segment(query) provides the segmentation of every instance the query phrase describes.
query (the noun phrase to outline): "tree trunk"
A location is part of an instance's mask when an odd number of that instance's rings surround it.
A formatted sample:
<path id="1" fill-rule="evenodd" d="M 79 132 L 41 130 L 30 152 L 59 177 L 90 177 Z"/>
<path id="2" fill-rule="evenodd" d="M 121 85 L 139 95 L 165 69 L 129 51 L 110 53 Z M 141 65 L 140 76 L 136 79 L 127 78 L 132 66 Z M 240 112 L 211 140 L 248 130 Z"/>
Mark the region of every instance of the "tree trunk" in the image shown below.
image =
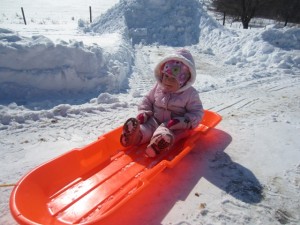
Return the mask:
<path id="1" fill-rule="evenodd" d="M 286 27 L 288 22 L 288 17 L 286 17 L 284 27 Z"/>
<path id="2" fill-rule="evenodd" d="M 249 24 L 245 22 L 241 23 L 243 24 L 243 29 L 248 29 L 249 28 Z"/>
<path id="3" fill-rule="evenodd" d="M 250 20 L 249 18 L 244 18 L 240 19 L 242 20 L 243 29 L 248 29 L 249 28 L 249 24 Z"/>

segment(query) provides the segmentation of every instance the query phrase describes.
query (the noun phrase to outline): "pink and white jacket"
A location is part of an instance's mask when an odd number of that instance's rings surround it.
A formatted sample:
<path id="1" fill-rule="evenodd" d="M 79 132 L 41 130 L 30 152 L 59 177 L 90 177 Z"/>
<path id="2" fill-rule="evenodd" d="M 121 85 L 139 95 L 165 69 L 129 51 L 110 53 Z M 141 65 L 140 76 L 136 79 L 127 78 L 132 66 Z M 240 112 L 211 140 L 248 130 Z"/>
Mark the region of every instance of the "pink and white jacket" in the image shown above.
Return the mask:
<path id="1" fill-rule="evenodd" d="M 141 103 L 139 104 L 138 109 L 138 114 L 145 112 L 149 116 L 153 116 L 160 123 L 167 123 L 172 119 L 176 117 L 183 117 L 190 121 L 190 128 L 194 128 L 198 125 L 202 118 L 204 112 L 201 100 L 197 91 L 192 85 L 194 84 L 196 77 L 196 73 L 194 61 L 192 56 L 189 51 L 185 50 L 179 50 L 175 54 L 168 56 L 158 63 L 154 71 L 154 73 L 157 83 L 143 99 Z M 163 64 L 170 60 L 176 60 L 180 61 L 190 68 L 191 77 L 187 83 L 176 92 L 165 92 L 161 84 L 162 80 L 161 68 Z"/>

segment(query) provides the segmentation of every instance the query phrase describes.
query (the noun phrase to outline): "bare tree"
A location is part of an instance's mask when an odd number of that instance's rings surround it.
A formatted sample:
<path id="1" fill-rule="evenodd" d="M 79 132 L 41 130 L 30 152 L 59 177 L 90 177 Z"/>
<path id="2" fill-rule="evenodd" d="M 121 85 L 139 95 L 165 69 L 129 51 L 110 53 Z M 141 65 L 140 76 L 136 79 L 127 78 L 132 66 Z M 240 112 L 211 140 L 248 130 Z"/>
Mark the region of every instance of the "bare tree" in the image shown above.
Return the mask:
<path id="1" fill-rule="evenodd" d="M 213 0 L 213 5 L 216 11 L 223 12 L 225 12 L 230 15 L 236 18 L 241 20 L 244 29 L 248 29 L 250 21 L 255 16 L 258 11 L 264 7 L 266 7 L 271 0 Z"/>
<path id="2" fill-rule="evenodd" d="M 292 22 L 299 23 L 300 21 L 300 13 L 299 15 L 300 7 L 300 1 L 298 0 L 289 0 L 281 1 L 277 0 L 276 2 L 277 14 L 277 19 L 284 21 L 286 26 L 288 22 Z"/>

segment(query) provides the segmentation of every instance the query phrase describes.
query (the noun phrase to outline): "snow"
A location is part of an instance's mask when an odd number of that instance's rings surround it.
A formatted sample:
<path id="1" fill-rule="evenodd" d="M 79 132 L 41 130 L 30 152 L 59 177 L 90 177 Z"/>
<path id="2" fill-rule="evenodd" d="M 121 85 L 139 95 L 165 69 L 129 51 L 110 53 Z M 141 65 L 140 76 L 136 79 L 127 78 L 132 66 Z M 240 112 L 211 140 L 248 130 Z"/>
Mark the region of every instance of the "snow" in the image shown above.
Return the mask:
<path id="1" fill-rule="evenodd" d="M 128 117 L 136 115 L 138 102 L 154 83 L 153 70 L 158 61 L 173 50 L 182 47 L 189 49 L 194 55 L 198 77 L 194 86 L 199 92 L 205 108 L 218 112 L 224 117 L 220 125 L 198 141 L 197 146 L 175 168 L 165 170 L 144 190 L 107 220 L 104 224 L 143 224 L 147 225 L 252 224 L 300 224 L 300 142 L 299 138 L 300 124 L 300 28 L 281 28 L 275 25 L 247 30 L 221 26 L 214 18 L 207 14 L 197 0 L 175 1 L 139 1 L 135 0 L 119 1 L 64 1 L 22 1 L 22 5 L 17 1 L 2 0 L 0 11 L 0 137 L 0 224 L 11 225 L 16 224 L 9 211 L 9 197 L 13 187 L 3 184 L 14 184 L 24 175 L 37 166 L 76 147 L 81 147 L 93 141 L 99 136 L 121 125 Z M 89 5 L 93 10 L 93 23 L 89 24 Z M 23 23 L 20 7 L 24 8 L 27 24 Z"/>

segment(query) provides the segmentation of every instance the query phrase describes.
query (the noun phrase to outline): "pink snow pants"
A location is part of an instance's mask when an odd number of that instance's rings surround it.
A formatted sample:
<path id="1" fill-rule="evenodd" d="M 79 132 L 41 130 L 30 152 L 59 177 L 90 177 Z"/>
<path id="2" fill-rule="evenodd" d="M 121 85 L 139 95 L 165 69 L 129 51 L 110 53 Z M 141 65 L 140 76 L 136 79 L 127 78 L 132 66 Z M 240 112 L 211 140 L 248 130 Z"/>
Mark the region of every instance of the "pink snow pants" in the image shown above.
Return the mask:
<path id="1" fill-rule="evenodd" d="M 150 142 L 150 141 L 152 138 L 162 134 L 167 134 L 172 136 L 173 138 L 172 137 L 173 143 L 172 141 L 171 146 L 175 143 L 181 139 L 186 137 L 187 135 L 188 137 L 188 130 L 177 130 L 173 131 L 167 128 L 165 123 L 159 124 L 154 117 L 150 117 L 144 124 L 140 124 L 140 130 L 142 135 L 142 139 L 140 143 L 141 144 Z"/>

